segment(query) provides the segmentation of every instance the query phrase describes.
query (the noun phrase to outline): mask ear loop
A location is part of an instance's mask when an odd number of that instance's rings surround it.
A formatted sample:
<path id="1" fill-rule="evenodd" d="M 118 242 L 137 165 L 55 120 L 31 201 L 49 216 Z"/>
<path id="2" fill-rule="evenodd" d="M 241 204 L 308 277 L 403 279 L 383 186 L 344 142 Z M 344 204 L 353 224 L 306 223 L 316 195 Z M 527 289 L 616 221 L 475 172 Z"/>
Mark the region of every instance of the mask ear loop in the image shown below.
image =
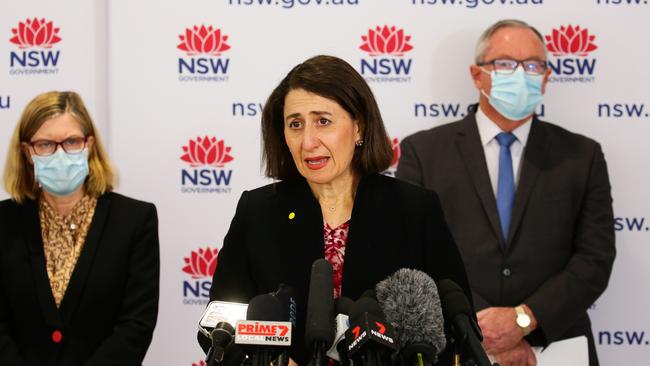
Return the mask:
<path id="1" fill-rule="evenodd" d="M 479 66 L 479 69 L 486 74 L 490 75 L 491 81 L 493 76 L 492 72 L 491 72 L 487 70 L 482 66 Z M 482 95 L 483 95 L 489 100 L 491 99 L 489 95 L 487 94 L 483 88 L 481 88 L 480 91 Z"/>

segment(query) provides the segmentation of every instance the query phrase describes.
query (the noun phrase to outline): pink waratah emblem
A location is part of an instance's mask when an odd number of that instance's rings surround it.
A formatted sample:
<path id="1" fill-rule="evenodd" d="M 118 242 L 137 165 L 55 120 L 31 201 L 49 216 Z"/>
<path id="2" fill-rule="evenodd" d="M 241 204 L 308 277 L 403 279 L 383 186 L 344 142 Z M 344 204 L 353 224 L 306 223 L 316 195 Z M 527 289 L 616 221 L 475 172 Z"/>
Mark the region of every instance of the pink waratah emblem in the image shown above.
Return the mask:
<path id="1" fill-rule="evenodd" d="M 393 158 L 390 165 L 392 167 L 397 167 L 400 157 L 401 153 L 400 146 L 398 138 L 394 138 L 392 139 L 394 140 L 390 141 L 393 152 Z"/>
<path id="2" fill-rule="evenodd" d="M 219 56 L 222 52 L 227 51 L 231 47 L 225 42 L 229 39 L 227 35 L 222 35 L 221 29 L 210 26 L 201 25 L 200 27 L 196 25 L 185 30 L 185 34 L 179 35 L 181 42 L 177 47 L 179 49 L 184 51 L 189 55 L 207 54 L 214 56 Z"/>
<path id="3" fill-rule="evenodd" d="M 555 56 L 567 55 L 572 54 L 579 56 L 587 56 L 588 53 L 597 49 L 597 47 L 593 42 L 595 39 L 595 35 L 590 35 L 587 28 L 581 30 L 580 26 L 575 26 L 570 25 L 566 26 L 562 26 L 558 29 L 553 29 L 552 34 L 545 36 L 547 43 L 547 49 Z"/>
<path id="4" fill-rule="evenodd" d="M 405 35 L 403 29 L 398 29 L 394 26 L 389 27 L 385 25 L 382 27 L 378 26 L 374 29 L 369 29 L 368 34 L 361 37 L 364 42 L 364 44 L 360 46 L 360 49 L 368 53 L 372 56 L 382 55 L 383 54 L 388 55 L 401 56 L 405 53 L 413 49 L 413 46 L 408 43 L 412 37 L 408 35 Z"/>
<path id="5" fill-rule="evenodd" d="M 28 19 L 24 22 L 19 22 L 18 27 L 12 29 L 13 36 L 9 41 L 17 45 L 22 49 L 33 47 L 51 48 L 53 44 L 60 42 L 62 40 L 58 35 L 60 28 L 54 28 L 52 21 L 47 21 L 43 18 L 39 19 L 36 18 L 32 19 Z"/>
<path id="6" fill-rule="evenodd" d="M 233 160 L 233 157 L 229 155 L 231 147 L 225 145 L 224 140 L 219 140 L 215 137 L 210 137 L 206 136 L 202 138 L 198 136 L 196 140 L 190 140 L 187 146 L 183 146 L 182 148 L 185 153 L 180 159 L 187 162 L 193 167 L 204 166 L 222 167 L 227 163 Z"/>
<path id="7" fill-rule="evenodd" d="M 206 366 L 206 363 L 202 360 L 197 363 L 192 363 L 192 366 Z"/>
<path id="8" fill-rule="evenodd" d="M 204 249 L 198 249 L 198 251 L 192 251 L 191 256 L 183 258 L 186 264 L 182 271 L 192 276 L 193 279 L 208 277 L 212 278 L 217 266 L 217 259 L 218 249 L 211 249 L 207 247 Z"/>

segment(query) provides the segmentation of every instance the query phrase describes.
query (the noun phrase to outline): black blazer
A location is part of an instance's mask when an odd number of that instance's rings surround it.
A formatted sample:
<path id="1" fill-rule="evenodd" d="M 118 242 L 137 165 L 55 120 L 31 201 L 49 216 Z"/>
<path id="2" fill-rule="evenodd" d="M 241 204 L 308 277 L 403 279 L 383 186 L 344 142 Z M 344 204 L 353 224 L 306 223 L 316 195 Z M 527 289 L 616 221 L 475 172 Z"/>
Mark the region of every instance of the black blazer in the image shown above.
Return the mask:
<path id="1" fill-rule="evenodd" d="M 115 193 L 107 193 L 99 198 L 86 241 L 59 309 L 55 305 L 46 270 L 40 226 L 38 201 L 29 200 L 20 205 L 8 199 L 0 203 L 0 365 L 29 366 L 126 365 L 140 365 L 150 344 L 158 310 L 159 280 L 159 250 L 156 209 L 154 205 L 134 200 Z M 60 343 L 53 342 L 53 332 L 58 330 L 63 334 Z"/>
<path id="2" fill-rule="evenodd" d="M 615 256 L 612 202 L 606 164 L 600 145 L 592 140 L 549 123 L 533 119 L 523 158 L 508 238 L 502 236 L 495 199 L 475 118 L 472 112 L 461 121 L 417 133 L 402 140 L 402 155 L 397 172 L 398 177 L 438 192 L 448 223 L 465 262 L 477 310 L 492 306 L 512 306 L 525 303 L 533 310 L 541 328 L 532 335 L 531 342 L 543 345 L 553 341 L 583 334 L 592 337 L 586 310 L 606 288 Z"/>
<path id="3" fill-rule="evenodd" d="M 320 207 L 305 179 L 292 182 L 280 182 L 243 193 L 219 255 L 210 293 L 211 300 L 247 302 L 256 295 L 275 291 L 281 282 L 292 286 L 296 294 L 298 311 L 297 331 L 293 338 L 292 357 L 301 365 L 306 365 L 307 352 L 304 348 L 304 326 L 311 267 L 314 260 L 324 257 L 323 219 Z M 362 178 L 355 197 L 344 261 L 342 295 L 355 300 L 367 289 L 374 289 L 375 284 L 403 267 L 422 270 L 436 280 L 448 278 L 456 282 L 469 293 L 469 287 L 461 258 L 448 229 L 436 193 L 382 175 L 374 174 Z M 296 214 L 293 219 L 288 218 L 290 213 Z"/>

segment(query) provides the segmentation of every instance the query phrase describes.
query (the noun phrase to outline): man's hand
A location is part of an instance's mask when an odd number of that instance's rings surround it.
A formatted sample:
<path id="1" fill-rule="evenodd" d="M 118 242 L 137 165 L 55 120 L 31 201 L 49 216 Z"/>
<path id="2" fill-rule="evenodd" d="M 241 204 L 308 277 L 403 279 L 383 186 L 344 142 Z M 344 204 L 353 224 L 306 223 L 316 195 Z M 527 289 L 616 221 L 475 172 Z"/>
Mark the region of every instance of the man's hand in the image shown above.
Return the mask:
<path id="1" fill-rule="evenodd" d="M 501 366 L 537 366 L 536 358 L 530 346 L 526 340 L 522 339 L 514 347 L 504 352 L 493 355 Z"/>
<path id="2" fill-rule="evenodd" d="M 477 314 L 478 322 L 483 335 L 483 346 L 487 353 L 495 355 L 511 349 L 517 345 L 522 339 L 524 335 L 522 330 L 516 323 L 516 312 L 514 308 L 510 307 L 492 307 L 481 310 Z"/>

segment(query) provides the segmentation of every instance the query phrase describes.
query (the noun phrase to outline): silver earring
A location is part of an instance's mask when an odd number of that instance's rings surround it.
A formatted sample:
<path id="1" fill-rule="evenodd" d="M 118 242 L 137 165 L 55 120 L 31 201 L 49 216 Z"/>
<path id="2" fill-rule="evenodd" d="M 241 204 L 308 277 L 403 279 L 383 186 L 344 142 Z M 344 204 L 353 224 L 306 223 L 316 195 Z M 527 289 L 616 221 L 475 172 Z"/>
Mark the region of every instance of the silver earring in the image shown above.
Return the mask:
<path id="1" fill-rule="evenodd" d="M 364 142 L 361 138 L 359 141 L 358 139 L 355 143 L 356 148 L 357 147 L 361 147 L 363 144 Z"/>

